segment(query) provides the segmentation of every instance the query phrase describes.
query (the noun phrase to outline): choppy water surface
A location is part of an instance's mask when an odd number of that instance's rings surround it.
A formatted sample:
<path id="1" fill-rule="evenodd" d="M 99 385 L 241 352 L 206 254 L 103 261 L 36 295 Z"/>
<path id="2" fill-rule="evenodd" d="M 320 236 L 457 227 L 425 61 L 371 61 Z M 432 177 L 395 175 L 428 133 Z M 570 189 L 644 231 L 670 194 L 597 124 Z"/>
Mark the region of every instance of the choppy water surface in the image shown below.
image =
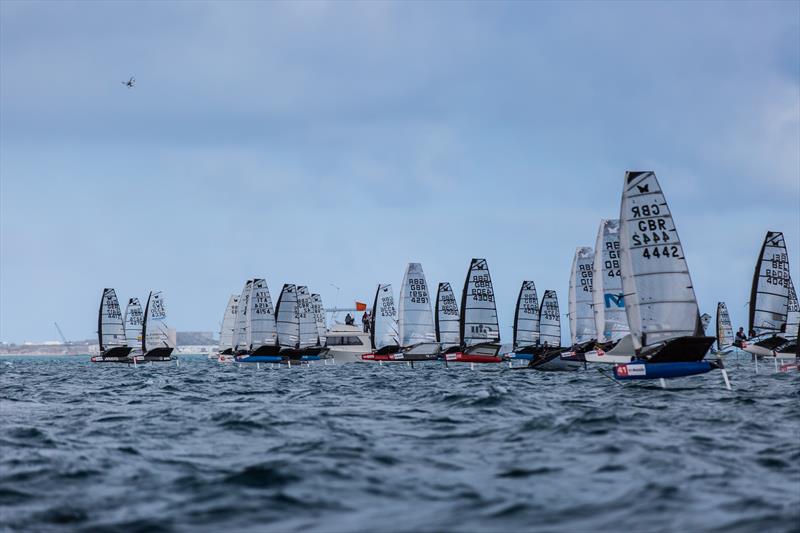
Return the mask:
<path id="1" fill-rule="evenodd" d="M 0 358 L 0 527 L 8 530 L 125 528 L 132 531 L 202 530 L 341 531 L 582 531 L 586 530 L 669 531 L 686 530 L 797 531 L 800 526 L 800 379 L 797 373 L 753 375 L 751 367 L 732 368 L 733 392 L 723 390 L 719 372 L 671 383 L 668 391 L 649 385 L 620 386 L 592 370 L 570 374 L 549 374 L 496 368 L 462 368 L 355 365 L 283 369 L 224 366 L 194 356 L 174 365 L 127 366 L 93 365 L 83 358 Z"/>

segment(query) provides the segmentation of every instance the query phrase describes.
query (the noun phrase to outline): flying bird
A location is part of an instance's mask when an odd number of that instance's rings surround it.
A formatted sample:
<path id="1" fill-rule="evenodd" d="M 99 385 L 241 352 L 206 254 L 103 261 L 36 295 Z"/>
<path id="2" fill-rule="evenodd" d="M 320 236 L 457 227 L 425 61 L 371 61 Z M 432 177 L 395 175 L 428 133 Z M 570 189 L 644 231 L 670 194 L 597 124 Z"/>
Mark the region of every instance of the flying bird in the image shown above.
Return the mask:
<path id="1" fill-rule="evenodd" d="M 122 81 L 121 83 L 129 88 L 129 89 L 134 87 L 135 85 L 135 79 L 134 77 L 130 77 L 128 81 Z"/>

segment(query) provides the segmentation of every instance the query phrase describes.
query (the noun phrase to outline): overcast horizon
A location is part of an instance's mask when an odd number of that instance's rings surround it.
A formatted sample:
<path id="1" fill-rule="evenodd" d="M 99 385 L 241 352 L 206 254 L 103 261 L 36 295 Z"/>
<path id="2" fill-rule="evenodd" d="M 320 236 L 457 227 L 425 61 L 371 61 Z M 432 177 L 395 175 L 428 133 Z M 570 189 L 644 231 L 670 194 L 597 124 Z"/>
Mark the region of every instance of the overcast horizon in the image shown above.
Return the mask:
<path id="1" fill-rule="evenodd" d="M 393 283 L 396 296 L 407 262 L 421 262 L 433 297 L 439 281 L 449 281 L 459 294 L 471 257 L 486 257 L 494 282 L 502 340 L 510 342 L 515 300 L 522 280 L 534 280 L 540 297 L 546 289 L 556 289 L 564 316 L 574 248 L 594 245 L 600 218 L 617 218 L 625 170 L 654 170 L 665 192 L 686 254 L 701 311 L 714 315 L 717 301 L 726 301 L 735 327 L 747 326 L 747 303 L 755 261 L 767 229 L 784 232 L 794 280 L 800 269 L 800 2 L 341 3 L 23 2 L 0 2 L 0 342 L 57 340 L 56 321 L 71 341 L 94 337 L 102 288 L 113 286 L 122 302 L 160 288 L 165 294 L 169 325 L 181 331 L 216 331 L 228 299 L 250 277 L 265 277 L 275 300 L 283 283 L 303 284 L 321 294 L 326 307 L 370 303 L 377 283 Z M 562 318 L 562 340 L 569 342 L 568 322 Z M 132 90 L 120 82 L 136 77 Z"/>

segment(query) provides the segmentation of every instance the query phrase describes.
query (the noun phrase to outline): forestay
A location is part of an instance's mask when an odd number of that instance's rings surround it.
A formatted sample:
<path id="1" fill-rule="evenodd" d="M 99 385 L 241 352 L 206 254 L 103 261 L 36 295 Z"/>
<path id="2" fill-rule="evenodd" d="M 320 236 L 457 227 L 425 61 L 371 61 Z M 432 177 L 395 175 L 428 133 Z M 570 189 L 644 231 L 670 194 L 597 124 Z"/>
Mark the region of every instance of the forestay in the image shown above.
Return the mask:
<path id="1" fill-rule="evenodd" d="M 622 338 L 630 333 L 626 314 L 621 275 L 619 255 L 620 242 L 619 237 L 620 224 L 618 219 L 605 219 L 600 222 L 596 243 L 593 264 L 593 288 L 592 292 L 594 321 L 598 342 L 615 342 Z"/>
<path id="2" fill-rule="evenodd" d="M 721 350 L 732 345 L 734 341 L 734 335 L 731 320 L 725 302 L 718 302 L 717 310 L 716 323 L 717 350 Z"/>
<path id="3" fill-rule="evenodd" d="M 299 343 L 299 323 L 298 302 L 295 284 L 284 284 L 276 306 L 277 332 L 278 342 L 281 347 L 293 349 L 298 347 Z"/>
<path id="4" fill-rule="evenodd" d="M 169 337 L 168 331 L 168 327 L 166 323 L 166 311 L 164 298 L 161 291 L 151 291 L 145 309 L 145 319 L 143 325 L 143 352 L 146 353 L 157 348 L 174 348 L 174 344 Z"/>
<path id="5" fill-rule="evenodd" d="M 257 278 L 252 281 L 249 303 L 247 319 L 249 323 L 248 329 L 250 342 L 249 346 L 252 351 L 256 351 L 260 346 L 275 346 L 277 343 L 277 329 L 275 315 L 271 297 L 266 280 Z"/>
<path id="6" fill-rule="evenodd" d="M 128 346 L 137 349 L 141 347 L 142 334 L 142 330 L 144 318 L 143 310 L 138 299 L 139 298 L 130 298 L 126 307 L 124 319 L 125 327 L 125 334 Z"/>
<path id="7" fill-rule="evenodd" d="M 224 313 L 221 325 L 219 347 L 219 351 L 223 351 L 234 348 L 233 339 L 238 307 L 239 295 L 231 295 Z"/>
<path id="8" fill-rule="evenodd" d="M 99 345 L 101 352 L 116 347 L 127 346 L 127 343 L 120 304 L 113 288 L 105 288 L 101 298 L 101 302 L 98 314 L 98 331 Z"/>
<path id="9" fill-rule="evenodd" d="M 635 349 L 662 343 L 671 339 L 700 334 L 699 311 L 696 298 L 681 242 L 667 203 L 654 172 L 626 172 L 620 212 L 620 257 L 623 289 L 627 316 Z"/>
<path id="10" fill-rule="evenodd" d="M 247 319 L 250 297 L 253 280 L 248 280 L 245 284 L 238 300 L 238 310 L 236 315 L 232 343 L 236 352 L 241 352 L 249 350 L 250 343 L 249 326 Z"/>
<path id="11" fill-rule="evenodd" d="M 513 336 L 513 348 L 516 349 L 525 346 L 537 345 L 539 343 L 540 329 L 539 303 L 534 281 L 523 281 L 518 296 L 514 319 Z"/>
<path id="12" fill-rule="evenodd" d="M 398 319 L 399 345 L 405 347 L 423 343 L 433 343 L 436 339 L 428 289 L 424 273 L 420 263 L 408 263 L 401 286 Z"/>
<path id="13" fill-rule="evenodd" d="M 573 259 L 568 298 L 570 328 L 572 345 L 584 343 L 597 338 L 596 334 L 593 309 L 593 274 L 594 252 L 591 247 L 578 247 Z"/>
<path id="14" fill-rule="evenodd" d="M 785 331 L 786 337 L 790 339 L 794 339 L 798 336 L 798 332 L 800 328 L 800 306 L 792 280 L 790 278 L 789 289 L 789 293 L 787 313 L 787 321 Z"/>
<path id="15" fill-rule="evenodd" d="M 311 296 L 307 286 L 297 286 L 297 314 L 299 337 L 299 348 L 308 348 L 317 344 L 318 336 L 316 317 L 313 311 Z"/>
<path id="16" fill-rule="evenodd" d="M 320 295 L 315 293 L 311 295 L 312 301 L 312 306 L 316 322 L 318 339 L 317 344 L 324 347 L 327 343 L 327 328 L 325 318 L 325 312 Z"/>
<path id="17" fill-rule="evenodd" d="M 501 341 L 493 287 L 486 259 L 473 258 L 471 262 L 463 289 L 460 314 L 460 336 L 465 346 L 470 346 L 481 343 Z"/>
<path id="18" fill-rule="evenodd" d="M 560 313 L 556 291 L 552 290 L 546 290 L 541 301 L 540 312 L 540 342 L 542 346 L 551 347 L 559 347 L 561 343 L 561 336 Z"/>
<path id="19" fill-rule="evenodd" d="M 435 326 L 436 340 L 444 347 L 460 345 L 459 318 L 459 311 L 456 298 L 449 282 L 440 282 L 438 286 L 435 314 Z"/>
<path id="20" fill-rule="evenodd" d="M 372 324 L 371 331 L 371 338 L 374 350 L 378 350 L 384 347 L 398 345 L 397 326 L 397 314 L 391 284 L 379 284 L 377 289 L 373 306 Z"/>
<path id="21" fill-rule="evenodd" d="M 756 264 L 751 291 L 749 307 L 749 322 L 750 330 L 755 331 L 756 335 L 779 333 L 783 330 L 787 322 L 790 279 L 789 261 L 783 234 L 779 232 L 767 232 Z"/>

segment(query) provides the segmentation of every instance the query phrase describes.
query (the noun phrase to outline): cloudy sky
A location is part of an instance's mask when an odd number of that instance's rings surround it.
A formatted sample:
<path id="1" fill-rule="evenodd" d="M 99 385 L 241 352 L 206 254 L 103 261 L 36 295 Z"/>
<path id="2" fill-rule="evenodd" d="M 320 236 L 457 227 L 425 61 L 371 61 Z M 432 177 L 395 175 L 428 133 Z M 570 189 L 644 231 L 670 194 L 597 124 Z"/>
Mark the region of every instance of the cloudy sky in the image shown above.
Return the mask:
<path id="1" fill-rule="evenodd" d="M 655 169 L 670 202 L 703 310 L 713 314 L 717 300 L 726 300 L 736 325 L 745 324 L 750 277 L 766 229 L 784 231 L 796 279 L 800 260 L 800 2 L 457 3 L 12 2 L 0 2 L 0 341 L 56 339 L 55 320 L 71 339 L 93 337 L 102 287 L 115 287 L 121 298 L 146 296 L 151 287 L 165 290 L 171 325 L 181 330 L 216 330 L 230 292 L 239 292 L 246 277 L 266 277 L 275 296 L 284 282 L 306 283 L 330 305 L 370 299 L 378 281 L 399 284 L 407 261 L 422 262 L 432 291 L 439 280 L 461 287 L 471 257 L 487 257 L 495 283 L 503 338 L 509 340 L 514 301 L 523 278 L 558 291 L 564 312 L 574 247 L 594 244 L 599 218 L 617 216 L 625 169 Z M 119 81 L 136 76 L 137 88 L 128 91 Z"/>

